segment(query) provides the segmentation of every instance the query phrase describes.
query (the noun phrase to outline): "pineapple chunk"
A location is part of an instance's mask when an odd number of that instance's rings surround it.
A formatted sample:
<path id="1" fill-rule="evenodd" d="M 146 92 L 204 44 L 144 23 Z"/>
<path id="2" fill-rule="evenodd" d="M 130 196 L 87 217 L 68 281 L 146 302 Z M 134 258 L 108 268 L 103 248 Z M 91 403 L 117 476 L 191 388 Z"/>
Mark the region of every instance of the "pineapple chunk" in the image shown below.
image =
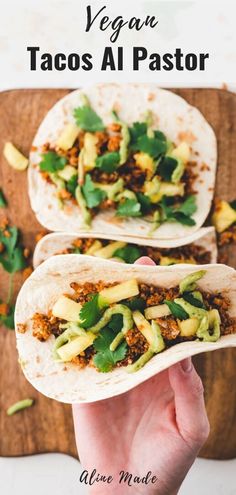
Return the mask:
<path id="1" fill-rule="evenodd" d="M 190 149 L 189 145 L 185 142 L 181 142 L 171 153 L 171 156 L 176 159 L 179 160 L 180 160 L 185 164 L 189 161 L 190 157 Z"/>
<path id="2" fill-rule="evenodd" d="M 76 169 L 72 166 L 70 165 L 66 165 L 64 169 L 59 171 L 58 172 L 58 176 L 62 179 L 66 181 L 68 181 L 77 173 Z"/>
<path id="3" fill-rule="evenodd" d="M 149 345 L 152 345 L 153 341 L 153 331 L 151 325 L 143 315 L 140 311 L 137 310 L 133 312 L 133 319 L 138 329 L 143 335 L 146 339 L 148 341 Z"/>
<path id="4" fill-rule="evenodd" d="M 235 221 L 236 223 L 236 210 L 235 210 L 230 206 L 228 202 L 222 200 L 217 206 L 215 211 L 212 217 L 212 221 L 218 233 L 221 233 L 231 226 Z"/>
<path id="5" fill-rule="evenodd" d="M 183 337 L 187 337 L 194 336 L 196 333 L 199 326 L 199 319 L 193 317 L 182 321 L 178 320 L 178 324 L 180 331 L 180 335 Z"/>
<path id="6" fill-rule="evenodd" d="M 176 196 L 183 196 L 184 194 L 184 185 L 183 183 L 177 184 L 173 184 L 170 182 L 162 182 L 160 186 L 160 191 L 159 191 L 161 198 L 165 195 L 166 196 L 171 196 L 169 197 Z"/>
<path id="7" fill-rule="evenodd" d="M 99 294 L 99 300 L 101 304 L 112 304 L 128 298 L 133 297 L 139 294 L 139 289 L 138 284 L 136 279 L 132 279 L 125 282 L 116 285 L 112 287 L 103 289 Z"/>
<path id="8" fill-rule="evenodd" d="M 79 314 L 82 307 L 83 306 L 79 303 L 78 303 L 63 295 L 59 297 L 59 298 L 54 305 L 52 309 L 52 312 L 53 316 L 69 321 L 74 321 L 78 322 L 79 320 Z"/>
<path id="9" fill-rule="evenodd" d="M 171 312 L 167 304 L 161 304 L 159 305 L 150 307 L 145 310 L 144 315 L 145 313 L 145 318 L 148 320 L 159 318 L 167 316 L 171 314 Z"/>
<path id="10" fill-rule="evenodd" d="M 68 123 L 64 128 L 56 143 L 59 148 L 65 151 L 69 150 L 73 145 L 77 137 L 79 132 L 79 128 L 74 124 L 72 123 Z"/>
<path id="11" fill-rule="evenodd" d="M 94 253 L 98 250 L 102 248 L 102 245 L 101 241 L 97 240 L 95 240 L 88 250 L 86 252 L 87 255 L 94 255 Z"/>
<path id="12" fill-rule="evenodd" d="M 136 160 L 136 165 L 140 167 L 141 169 L 145 171 L 147 170 L 148 172 L 148 176 L 151 178 L 155 170 L 155 164 L 153 158 L 146 153 L 142 152 L 141 152 L 134 154 L 135 162 Z"/>
<path id="13" fill-rule="evenodd" d="M 95 166 L 95 164 L 97 156 L 97 147 L 98 139 L 95 135 L 88 132 L 86 132 L 84 138 L 84 144 L 82 157 L 83 161 L 83 164 L 86 171 L 92 170 Z"/>
<path id="14" fill-rule="evenodd" d="M 94 256 L 106 259 L 108 259 L 112 257 L 116 250 L 122 248 L 126 246 L 126 243 L 121 241 L 115 241 L 100 249 L 95 251 L 94 254 Z"/>
<path id="15" fill-rule="evenodd" d="M 94 334 L 90 332 L 86 332 L 86 334 L 77 337 L 72 340 L 58 349 L 57 348 L 57 353 L 62 361 L 65 362 L 71 361 L 72 359 L 80 354 L 93 344 L 94 341 L 97 336 Z"/>
<path id="16" fill-rule="evenodd" d="M 29 161 L 11 142 L 6 142 L 3 150 L 3 154 L 5 158 L 8 162 L 10 166 L 16 170 L 21 171 L 23 171 L 28 167 Z"/>

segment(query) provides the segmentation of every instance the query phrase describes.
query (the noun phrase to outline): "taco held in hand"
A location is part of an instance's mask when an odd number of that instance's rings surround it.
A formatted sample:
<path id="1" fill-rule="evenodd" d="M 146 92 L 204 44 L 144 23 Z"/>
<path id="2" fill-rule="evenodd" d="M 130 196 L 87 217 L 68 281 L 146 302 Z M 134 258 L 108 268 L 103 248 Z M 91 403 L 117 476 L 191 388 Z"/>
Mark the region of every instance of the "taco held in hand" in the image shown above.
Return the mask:
<path id="1" fill-rule="evenodd" d="M 155 85 L 136 84 L 124 85 L 108 84 L 70 93 L 52 108 L 42 123 L 34 140 L 30 157 L 29 180 L 29 190 L 32 207 L 39 221 L 48 229 L 66 231 L 90 230 L 99 233 L 108 232 L 118 235 L 130 234 L 143 237 L 152 236 L 157 239 L 183 237 L 198 229 L 204 221 L 209 211 L 214 187 L 216 163 L 216 139 L 213 131 L 198 110 L 173 93 L 160 89 Z"/>
<path id="2" fill-rule="evenodd" d="M 119 264 L 84 256 L 64 255 L 52 258 L 43 263 L 26 282 L 20 292 L 16 307 L 16 324 L 17 344 L 24 373 L 31 383 L 44 394 L 66 402 L 90 401 L 124 392 L 177 361 L 194 354 L 236 344 L 236 312 L 235 301 L 236 279 L 234 270 L 223 265 L 205 265 L 201 268 L 184 265 L 169 267 L 123 265 L 121 270 Z"/>

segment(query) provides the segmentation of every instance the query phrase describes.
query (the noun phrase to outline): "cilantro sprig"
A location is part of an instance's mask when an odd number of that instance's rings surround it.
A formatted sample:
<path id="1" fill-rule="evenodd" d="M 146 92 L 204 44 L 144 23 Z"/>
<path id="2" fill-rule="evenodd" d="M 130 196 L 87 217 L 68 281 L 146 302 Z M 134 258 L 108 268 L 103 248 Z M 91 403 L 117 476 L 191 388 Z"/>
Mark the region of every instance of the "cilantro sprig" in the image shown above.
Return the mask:
<path id="1" fill-rule="evenodd" d="M 178 161 L 172 157 L 166 156 L 164 157 L 163 157 L 158 165 L 157 172 L 165 181 L 171 181 L 171 178 L 174 171 L 178 164 Z"/>
<path id="2" fill-rule="evenodd" d="M 86 105 L 82 106 L 74 109 L 74 117 L 78 126 L 79 127 L 84 130 L 90 132 L 102 131 L 106 128 L 102 120 L 97 114 L 90 106 Z"/>
<path id="3" fill-rule="evenodd" d="M 123 260 L 127 263 L 132 264 L 141 256 L 141 249 L 136 246 L 128 245 L 121 248 L 120 248 L 115 251 L 113 255 L 115 257 L 117 257 Z"/>
<path id="4" fill-rule="evenodd" d="M 120 162 L 120 156 L 119 152 L 109 152 L 105 154 L 96 158 L 96 167 L 103 171 L 103 172 L 110 173 L 114 172 L 117 168 Z"/>
<path id="5" fill-rule="evenodd" d="M 3 245 L 4 249 L 2 253 L 0 253 L 0 262 L 4 268 L 7 272 L 12 274 L 26 267 L 26 261 L 23 252 L 23 248 L 19 245 L 18 241 L 19 237 L 19 230 L 15 227 L 9 227 L 5 230 L 1 229 L 0 232 L 0 241 Z"/>
<path id="6" fill-rule="evenodd" d="M 100 189 L 95 186 L 89 174 L 86 174 L 84 186 L 83 184 L 82 188 L 82 192 L 88 207 L 91 208 L 98 206 L 106 197 L 106 193 Z"/>
<path id="7" fill-rule="evenodd" d="M 157 137 L 148 137 L 147 135 L 143 135 L 143 136 L 138 137 L 136 143 L 131 147 L 137 151 L 140 151 L 146 153 L 155 159 L 159 158 L 162 155 L 167 152 L 167 147 L 166 142 L 156 138 Z"/>
<path id="8" fill-rule="evenodd" d="M 3 192 L 1 188 L 0 189 L 0 208 L 5 208 L 7 206 L 7 202 Z"/>
<path id="9" fill-rule="evenodd" d="M 135 199 L 126 199 L 124 202 L 120 203 L 117 209 L 116 215 L 122 217 L 138 217 L 142 215 L 141 210 L 141 204 Z"/>
<path id="10" fill-rule="evenodd" d="M 114 338 L 115 334 L 111 328 L 105 327 L 101 332 L 101 333 L 94 342 L 94 347 L 97 352 L 96 353 L 93 359 L 94 364 L 100 372 L 108 372 L 112 370 L 117 362 L 121 361 L 125 358 L 127 350 L 127 345 L 125 341 L 121 343 L 115 351 L 110 351 L 110 345 Z"/>
<path id="11" fill-rule="evenodd" d="M 160 203 L 160 206 L 162 210 L 163 216 L 163 221 L 175 221 L 184 225 L 191 226 L 195 225 L 196 223 L 192 216 L 197 210 L 196 199 L 196 195 L 191 195 L 179 206 L 175 206 L 168 204 L 168 200 L 165 196 Z"/>
<path id="12" fill-rule="evenodd" d="M 53 151 L 49 151 L 49 152 L 43 154 L 41 162 L 39 164 L 40 170 L 52 173 L 54 173 L 60 170 L 64 169 L 65 166 L 67 162 L 67 158 L 58 155 L 57 153 Z"/>
<path id="13" fill-rule="evenodd" d="M 75 198 L 75 192 L 78 185 L 78 174 L 76 174 L 72 176 L 66 184 L 66 188 Z"/>
<path id="14" fill-rule="evenodd" d="M 81 309 L 79 316 L 81 322 L 81 326 L 86 329 L 87 329 L 96 324 L 101 317 L 102 316 L 102 312 L 99 306 L 98 296 L 100 295 L 96 294 L 90 297 L 92 298 L 87 302 L 85 303 Z"/>
<path id="15" fill-rule="evenodd" d="M 188 313 L 178 304 L 173 301 L 167 300 L 163 301 L 166 303 L 174 317 L 179 318 L 177 319 L 184 320 L 189 318 L 189 317 Z"/>
<path id="16" fill-rule="evenodd" d="M 0 315 L 0 322 L 2 322 L 4 326 L 12 330 L 14 329 L 14 318 L 15 306 L 13 305 L 9 305 L 7 315 Z M 0 301 L 0 305 L 2 302 L 3 301 Z"/>

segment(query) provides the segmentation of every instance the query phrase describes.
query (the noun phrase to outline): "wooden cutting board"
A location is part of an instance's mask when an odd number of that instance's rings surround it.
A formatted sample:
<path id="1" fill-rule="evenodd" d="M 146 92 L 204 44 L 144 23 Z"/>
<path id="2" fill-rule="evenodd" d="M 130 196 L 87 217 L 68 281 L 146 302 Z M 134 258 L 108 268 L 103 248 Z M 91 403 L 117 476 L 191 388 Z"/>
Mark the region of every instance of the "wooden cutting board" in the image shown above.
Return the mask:
<path id="1" fill-rule="evenodd" d="M 70 406 L 60 404 L 37 393 L 25 379 L 17 361 L 14 332 L 0 327 L 0 456 L 15 456 L 47 452 L 62 452 L 76 457 L 77 453 L 74 439 L 73 426 Z M 35 243 L 35 234 L 42 230 L 30 208 L 27 192 L 27 180 L 26 173 L 20 173 L 13 170 L 8 166 L 2 155 L 3 146 L 6 141 L 12 141 L 24 154 L 28 155 L 33 137 L 43 117 L 55 102 L 69 92 L 69 90 L 17 90 L 0 93 L 0 185 L 4 191 L 9 204 L 8 210 L 0 211 L 0 215 L 6 212 L 12 224 L 17 225 L 22 231 L 24 244 L 33 250 Z M 236 457 L 236 389 L 235 385 L 236 367 L 236 351 L 231 349 L 199 355 L 194 361 L 200 374 L 204 381 L 207 409 L 211 425 L 211 434 L 201 454 L 205 457 L 223 459 Z M 236 197 L 235 182 L 236 133 L 235 129 L 236 117 L 236 95 L 225 90 L 207 89 L 180 89 L 175 92 L 200 109 L 215 130 L 218 139 L 219 151 L 219 162 L 217 180 L 217 195 L 229 200 Z M 35 405 L 31 408 L 8 418 L 5 411 L 12 403 L 26 397 L 35 398 Z M 7 295 L 8 277 L 0 267 L 0 298 L 5 299 Z M 236 267 L 236 250 L 230 246 L 227 250 L 229 265 Z M 18 274 L 15 280 L 15 294 L 22 283 L 22 275 Z"/>

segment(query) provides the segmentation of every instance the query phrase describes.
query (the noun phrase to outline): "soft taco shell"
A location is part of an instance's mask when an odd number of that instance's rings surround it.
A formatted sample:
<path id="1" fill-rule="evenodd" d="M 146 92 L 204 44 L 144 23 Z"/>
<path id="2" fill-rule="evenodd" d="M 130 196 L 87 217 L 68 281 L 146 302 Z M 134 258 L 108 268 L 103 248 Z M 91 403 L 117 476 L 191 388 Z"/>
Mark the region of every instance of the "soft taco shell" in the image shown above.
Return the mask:
<path id="1" fill-rule="evenodd" d="M 198 176 L 194 184 L 194 188 L 197 193 L 197 211 L 193 217 L 196 222 L 196 226 L 190 227 L 175 223 L 165 223 L 153 233 L 153 239 L 176 239 L 191 235 L 204 223 L 210 209 L 214 189 L 216 169 L 217 151 L 216 137 L 212 129 L 201 113 L 194 107 L 188 104 L 184 99 L 169 91 L 158 88 L 156 84 L 101 84 L 92 87 L 74 91 L 70 93 L 62 99 L 49 111 L 38 130 L 33 142 L 33 150 L 30 154 L 30 164 L 28 173 L 29 183 L 29 192 L 31 205 L 39 222 L 48 229 L 54 231 L 83 231 L 81 214 L 77 206 L 71 204 L 65 209 L 59 209 L 55 193 L 55 187 L 44 180 L 39 173 L 37 166 L 41 160 L 41 154 L 37 148 L 48 142 L 55 144 L 65 125 L 73 121 L 73 109 L 81 105 L 81 93 L 86 94 L 91 102 L 92 107 L 102 118 L 105 124 L 111 123 L 111 111 L 114 107 L 119 113 L 120 119 L 130 124 L 141 119 L 147 110 L 152 110 L 154 117 L 153 127 L 159 129 L 165 133 L 167 137 L 177 144 L 183 140 L 188 141 L 192 148 L 191 160 L 197 162 L 194 170 Z M 142 219 L 122 219 L 115 216 L 115 211 L 100 212 L 93 220 L 91 231 L 101 235 L 108 230 L 111 235 L 133 235 L 139 237 L 147 237 L 150 229 L 150 223 Z"/>
<path id="2" fill-rule="evenodd" d="M 69 247 L 73 241 L 79 238 L 86 238 L 90 237 L 95 239 L 99 237 L 100 239 L 115 240 L 113 241 L 119 240 L 139 245 L 159 247 L 160 242 L 152 240 L 135 238 L 130 236 L 123 237 L 119 236 L 102 235 L 98 236 L 94 233 L 89 234 L 83 233 L 53 233 L 45 235 L 37 244 L 34 252 L 33 263 L 34 268 L 50 257 Z M 196 232 L 194 237 L 195 241 L 193 244 L 204 248 L 211 253 L 211 263 L 217 263 L 217 248 L 215 231 L 214 227 L 209 227 L 207 228 L 203 228 Z M 186 242 L 186 237 L 184 245 L 189 244 L 191 242 Z"/>
<path id="3" fill-rule="evenodd" d="M 75 365 L 68 363 L 57 363 L 53 361 L 51 355 L 54 337 L 50 337 L 44 344 L 32 336 L 30 319 L 36 311 L 46 314 L 61 294 L 70 292 L 69 284 L 73 281 L 83 283 L 87 281 L 94 282 L 101 280 L 108 282 L 121 282 L 135 277 L 140 282 L 167 287 L 175 286 L 188 274 L 199 269 L 196 265 L 177 265 L 168 267 L 133 265 L 122 265 L 122 270 L 119 264 L 87 256 L 73 255 L 63 255 L 51 258 L 38 267 L 25 283 L 20 292 L 17 300 L 15 318 L 17 345 L 21 366 L 26 377 L 34 387 L 48 397 L 67 403 L 80 403 L 91 402 L 111 397 L 126 392 L 144 381 L 175 363 L 189 356 L 226 347 L 236 346 L 236 334 L 221 337 L 217 343 L 206 343 L 195 341 L 177 344 L 152 358 L 140 371 L 129 375 L 124 368 L 117 368 L 109 373 L 100 373 L 91 367 L 80 370 Z M 201 269 L 206 269 L 207 273 L 199 282 L 199 286 L 204 290 L 226 292 L 232 302 L 229 313 L 236 318 L 236 273 L 234 269 L 224 265 L 201 265 Z M 28 329 L 24 334 L 18 332 L 17 325 L 27 323 Z"/>

